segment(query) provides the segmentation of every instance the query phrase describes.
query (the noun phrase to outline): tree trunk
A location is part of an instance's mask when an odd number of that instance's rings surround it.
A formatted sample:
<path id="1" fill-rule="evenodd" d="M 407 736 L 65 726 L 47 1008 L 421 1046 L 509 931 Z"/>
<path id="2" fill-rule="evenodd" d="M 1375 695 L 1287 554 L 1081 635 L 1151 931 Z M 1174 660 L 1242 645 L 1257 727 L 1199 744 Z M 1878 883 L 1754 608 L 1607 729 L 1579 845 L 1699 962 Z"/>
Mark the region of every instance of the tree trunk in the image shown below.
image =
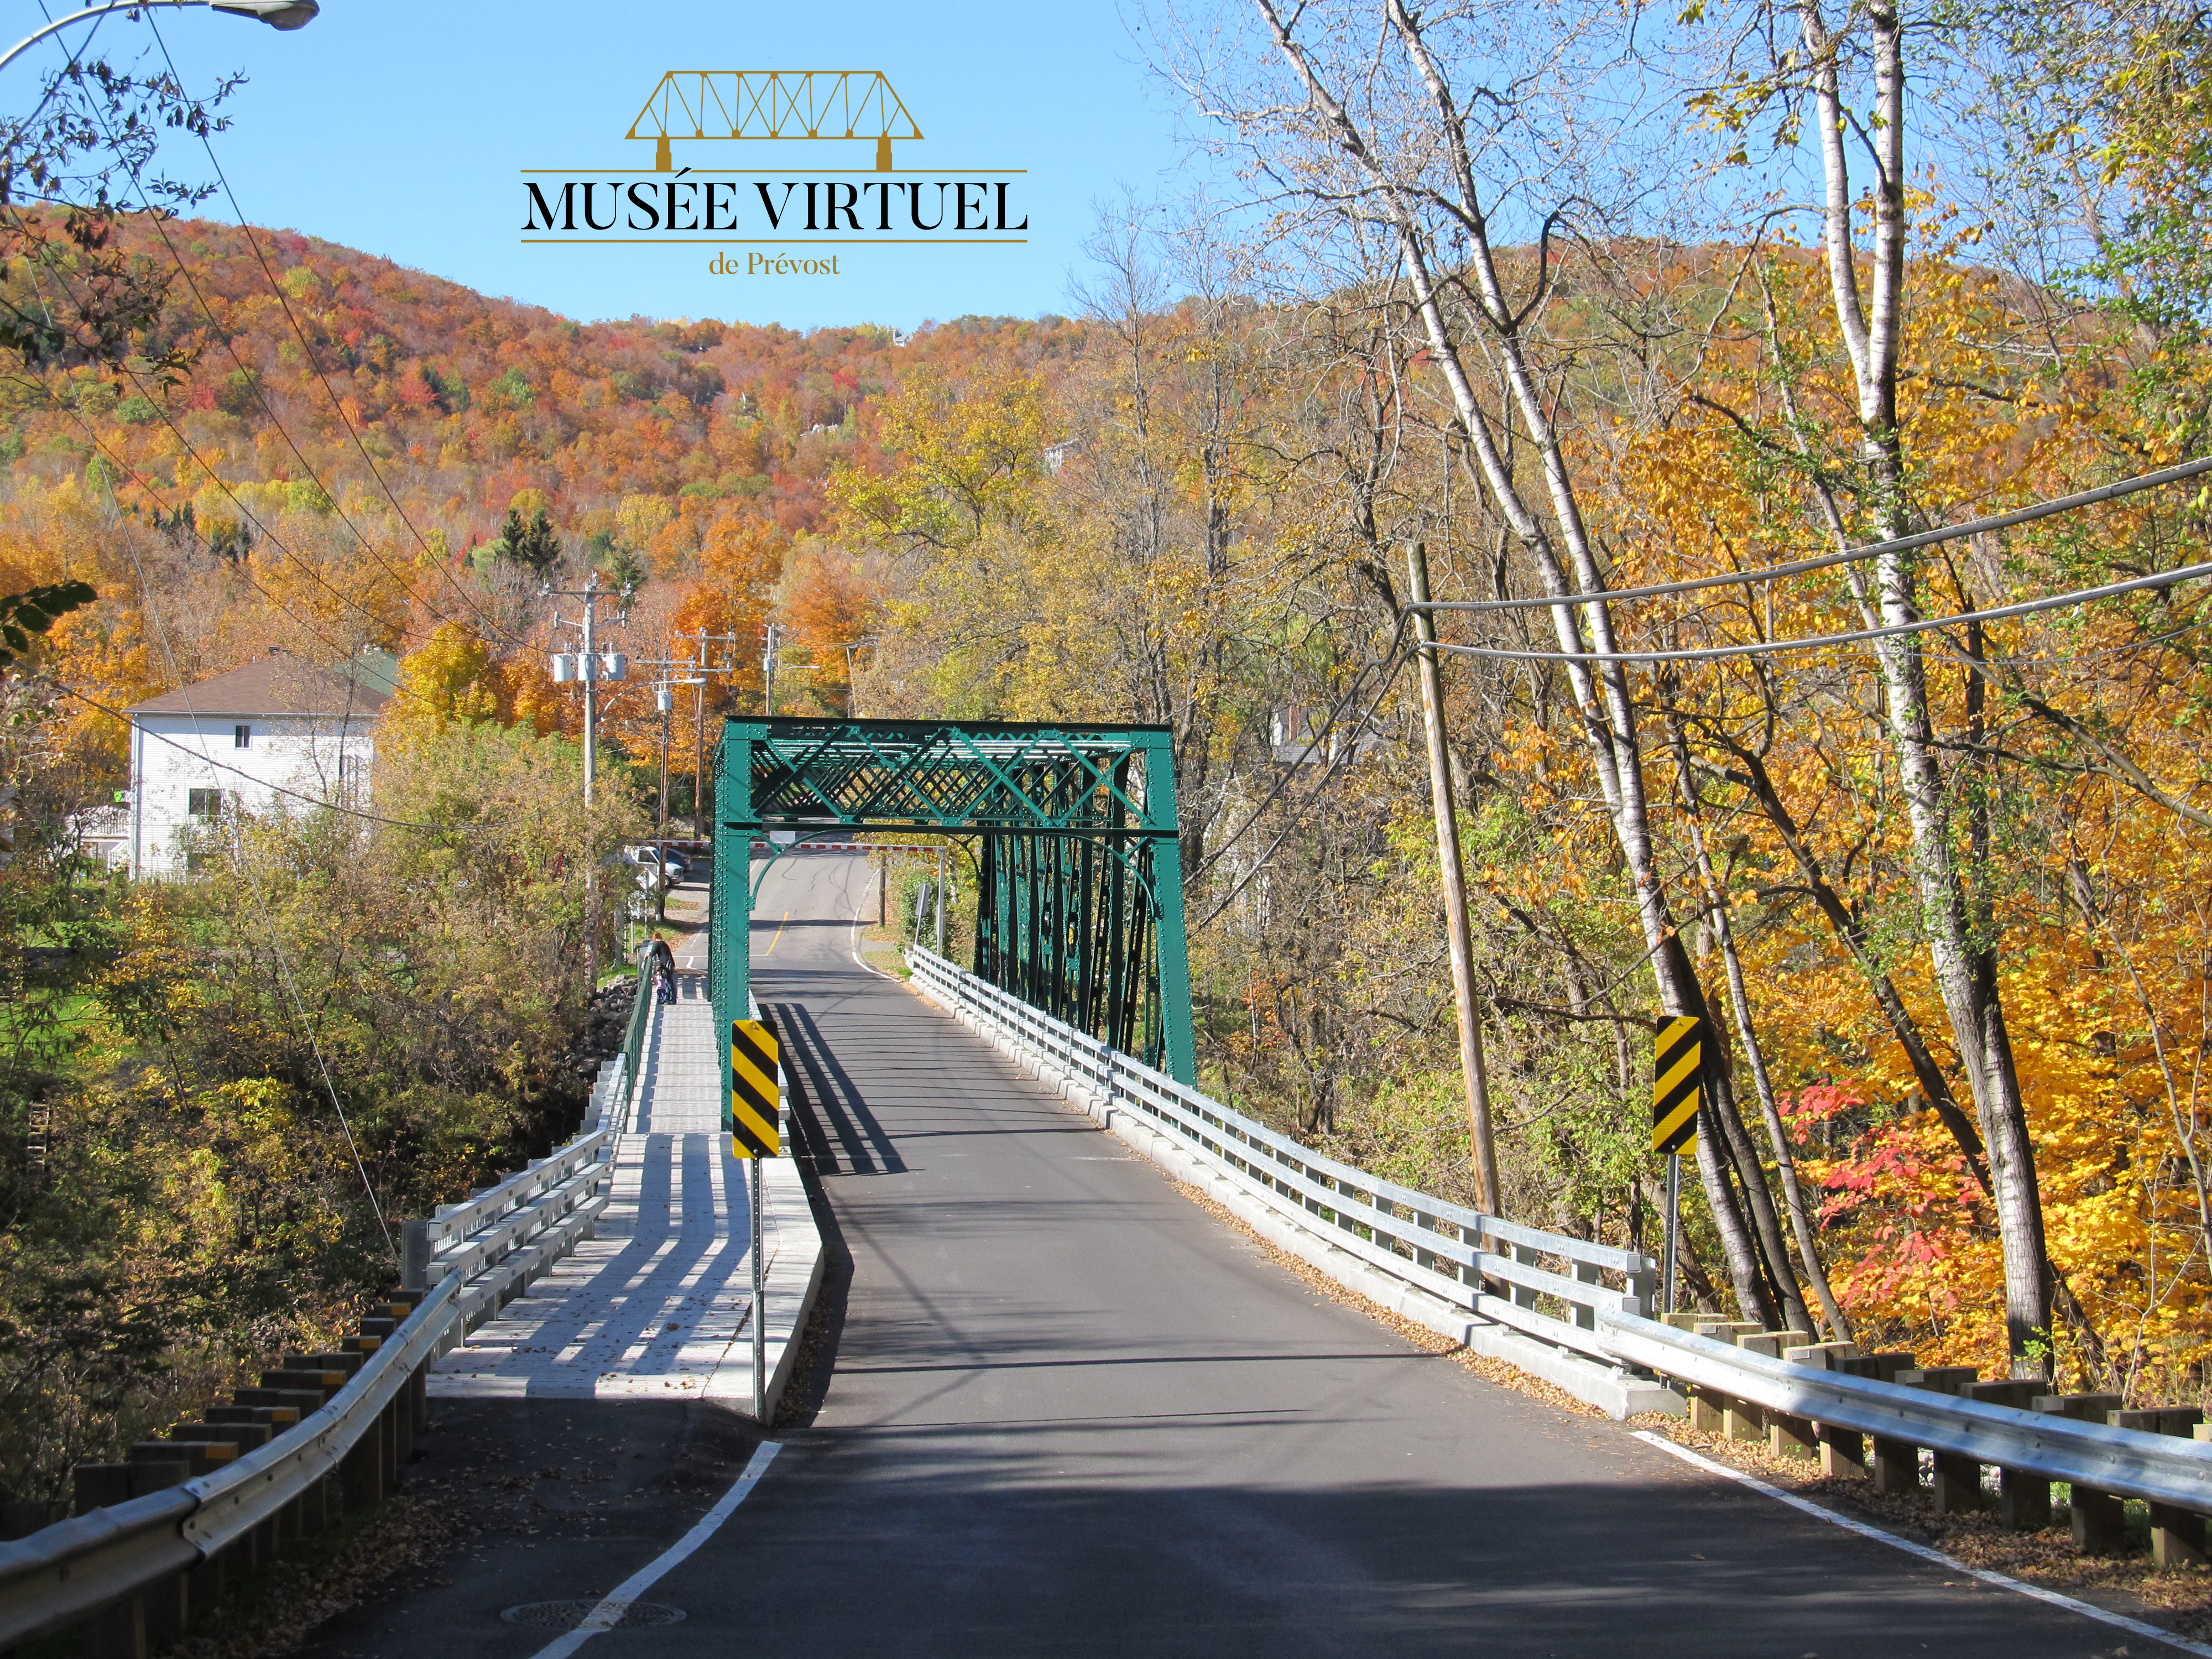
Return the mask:
<path id="1" fill-rule="evenodd" d="M 1470 311 L 1503 374 L 1523 434 L 1539 458 L 1559 544 L 1532 509 L 1474 391 L 1430 266 L 1428 241 L 1407 188 L 1316 70 L 1272 0 L 1253 0 L 1277 46 L 1338 146 L 1372 180 L 1389 216 L 1424 333 L 1492 501 L 1557 601 L 1549 611 L 1563 652 L 1608 653 L 1616 648 L 1602 577 L 1550 412 L 1505 295 L 1451 88 L 1426 46 L 1419 21 L 1398 0 L 1386 0 L 1388 23 L 1418 69 L 1434 103 L 1458 198 L 1452 218 L 1469 242 L 1467 265 L 1478 289 Z M 1681 951 L 1655 864 L 1633 707 L 1621 664 L 1572 659 L 1565 665 L 1584 739 L 1632 884 L 1662 1008 L 1676 1014 L 1704 1013 L 1704 998 Z M 1777 1316 L 1759 1249 L 1720 1158 L 1700 1135 L 1699 1170 L 1744 1311 L 1771 1325 Z M 1784 1255 L 1775 1278 L 1795 1286 Z"/>
<path id="2" fill-rule="evenodd" d="M 1669 718 L 1669 733 L 1675 755 L 1689 832 L 1711 917 L 1723 957 L 1735 1030 L 1749 1067 L 1773 1152 L 1805 1278 L 1819 1300 L 1830 1333 L 1837 1340 L 1853 1340 L 1850 1325 L 1834 1297 L 1823 1265 L 1769 1073 L 1750 1013 L 1745 979 L 1732 928 L 1726 894 L 1713 867 L 1702 824 L 1702 799 L 1694 781 L 1686 736 L 1679 718 Z"/>
<path id="3" fill-rule="evenodd" d="M 2038 1184 L 2018 1077 L 1997 989 L 1996 935 L 1975 929 L 1952 842 L 1952 827 L 1929 708 L 1924 657 L 1914 635 L 1899 635 L 1875 641 L 1889 728 L 1911 835 L 1915 884 L 1936 977 L 1972 1091 L 1986 1152 L 2003 1253 L 2008 1343 L 2015 1375 L 2049 1375 L 2051 1291 Z M 1837 319 L 1854 364 L 1861 447 L 1884 540 L 1911 533 L 1897 400 L 1907 223 L 1904 167 L 1905 79 L 1902 21 L 1887 0 L 1865 14 L 1876 91 L 1869 141 L 1875 152 L 1874 228 L 1869 307 L 1861 308 L 1836 41 L 1828 33 L 1814 0 L 1800 0 L 1806 43 L 1813 63 L 1825 178 L 1824 235 Z M 1916 565 L 1910 552 L 1887 552 L 1875 561 L 1877 614 L 1885 626 L 1917 621 Z"/>

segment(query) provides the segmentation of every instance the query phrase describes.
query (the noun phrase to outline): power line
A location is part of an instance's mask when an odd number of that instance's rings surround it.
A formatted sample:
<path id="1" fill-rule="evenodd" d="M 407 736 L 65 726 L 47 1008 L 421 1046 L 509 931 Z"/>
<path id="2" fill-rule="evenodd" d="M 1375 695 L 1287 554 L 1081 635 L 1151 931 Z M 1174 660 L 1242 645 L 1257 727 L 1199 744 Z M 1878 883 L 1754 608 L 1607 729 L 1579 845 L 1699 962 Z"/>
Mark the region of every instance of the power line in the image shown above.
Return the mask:
<path id="1" fill-rule="evenodd" d="M 233 572 L 260 597 L 301 629 L 332 652 L 338 661 L 350 660 L 352 653 L 256 580 L 242 558 L 234 562 Z M 108 446 L 80 411 L 70 410 L 96 450 L 138 483 L 160 506 L 161 499 L 144 473 Z M 440 708 L 435 700 L 413 690 L 403 680 L 394 679 L 392 695 L 407 696 L 434 710 Z M 209 556 L 222 560 L 210 540 L 194 526 L 190 532 Z M 297 563 L 301 562 L 272 536 L 270 539 Z M 119 515 L 122 510 L 111 487 L 108 499 Z"/>
<path id="2" fill-rule="evenodd" d="M 1393 665 L 1407 620 L 1402 614 L 1381 655 L 1363 665 L 1352 684 L 1332 706 L 1322 724 L 1308 744 L 1309 750 L 1330 733 L 1341 713 L 1361 694 L 1368 672 Z M 1235 832 L 1218 840 L 1214 848 L 1200 864 L 1190 870 L 1186 879 L 1194 880 L 1205 873 L 1257 823 L 1270 805 L 1284 793 L 1294 772 L 1286 767 L 1265 797 Z"/>
<path id="3" fill-rule="evenodd" d="M 216 761 L 198 749 L 149 728 L 143 728 L 145 736 L 190 755 L 214 769 L 244 777 L 275 793 L 316 807 L 370 822 L 411 830 L 437 833 L 479 833 L 496 826 L 486 824 L 433 823 L 404 821 L 363 811 L 270 783 L 243 769 Z M 118 709 L 69 684 L 57 680 L 52 682 L 59 690 L 129 726 L 137 726 L 128 713 Z M 198 716 L 190 707 L 190 686 L 180 686 L 179 694 L 186 697 L 188 715 L 197 722 Z"/>
<path id="4" fill-rule="evenodd" d="M 350 607 L 379 628 L 383 627 L 385 620 L 336 586 L 310 562 L 288 547 L 236 494 L 234 490 L 201 459 L 198 453 L 166 409 L 154 403 L 165 424 L 195 465 L 203 471 L 260 535 L 332 595 L 342 605 Z M 137 468 L 115 454 L 100 439 L 81 412 L 71 407 L 70 413 L 87 431 L 94 447 L 114 459 L 151 491 L 151 488 Z M 34 291 L 39 294 L 41 305 L 46 304 L 36 269 L 32 273 Z M 143 388 L 143 381 L 126 368 L 124 372 L 131 374 L 134 383 Z M 213 554 L 213 547 L 195 528 L 193 532 Z M 403 626 L 401 632 L 403 639 L 410 630 Z M 257 591 L 266 592 L 254 583 Z"/>
<path id="5" fill-rule="evenodd" d="M 166 407 L 158 399 L 148 398 L 148 402 L 153 405 L 160 415 L 164 424 L 176 439 L 197 467 L 209 477 L 244 517 L 264 538 L 299 566 L 313 580 L 319 583 L 343 605 L 349 605 L 373 623 L 380 627 L 384 626 L 384 619 L 378 617 L 358 601 L 345 593 L 331 582 L 311 563 L 289 548 L 281 538 L 276 536 L 263 521 L 238 495 L 234 489 L 210 466 L 203 459 L 189 438 L 185 434 Z M 179 270 L 185 276 L 210 325 L 222 333 L 222 326 L 193 283 L 189 270 L 185 268 L 180 258 L 177 256 L 173 244 L 168 244 L 165 229 L 162 233 L 165 244 L 169 246 L 173 258 L 176 260 Z M 33 264 L 31 273 L 34 291 L 39 293 L 41 305 L 46 304 L 39 272 Z M 143 395 L 145 390 L 145 383 L 143 378 L 125 366 L 123 372 L 128 374 Z M 131 175 L 134 186 L 137 187 L 142 204 L 146 201 L 145 191 L 135 169 Z M 161 225 L 161 212 L 148 204 L 146 210 L 159 228 Z M 280 432 L 283 434 L 283 428 L 264 399 L 263 407 Z M 86 426 L 89 433 L 91 428 L 80 412 L 71 410 L 80 424 Z M 110 453 L 94 433 L 92 437 L 95 446 Z M 72 65 L 76 62 L 78 54 L 76 49 L 70 49 Z M 387 566 L 384 566 L 387 574 L 392 575 L 395 580 L 401 580 Z M 362 539 L 362 545 L 366 548 L 368 544 L 356 528 L 354 532 L 357 539 Z M 403 625 L 401 631 L 403 639 L 410 630 Z M 232 349 L 233 361 L 238 361 L 235 350 Z M 284 433 L 288 444 L 291 443 L 289 433 Z M 299 453 L 296 444 L 292 444 L 295 455 Z M 309 470 L 312 478 L 313 470 L 310 465 Z M 314 480 L 320 489 L 319 480 Z M 142 483 L 144 475 L 139 474 Z M 302 465 L 307 465 L 302 456 Z M 349 528 L 353 528 L 348 520 Z M 103 118 L 102 125 L 106 125 Z M 135 474 L 137 468 L 131 468 Z M 52 307 L 47 307 L 50 313 Z M 241 362 L 240 368 L 245 368 Z M 326 489 L 324 493 L 329 494 Z"/>
<path id="6" fill-rule="evenodd" d="M 314 1025 L 309 1021 L 279 934 L 271 918 L 258 877 L 248 864 L 237 818 L 234 814 L 228 823 L 232 858 L 253 898 L 279 971 L 279 977 L 301 1030 L 306 1037 L 379 1226 L 395 1262 L 399 1259 L 398 1248 L 374 1187 L 323 1052 Z M 166 625 L 154 603 L 133 536 L 126 532 L 122 538 L 139 580 L 143 602 L 174 676 L 181 678 Z M 191 708 L 189 687 L 179 688 L 197 731 L 199 716 Z M 213 769 L 218 764 L 203 752 L 200 757 Z M 83 693 L 70 692 L 90 703 Z"/>
<path id="7" fill-rule="evenodd" d="M 386 562 L 339 503 L 337 495 L 325 485 L 296 441 L 276 413 L 260 384 L 258 374 L 249 368 L 240 356 L 230 333 L 217 319 L 201 289 L 194 274 L 169 236 L 162 212 L 151 201 L 146 191 L 139 168 L 133 167 L 131 171 L 131 179 L 147 216 L 155 228 L 179 274 L 184 276 L 189 289 L 211 327 L 221 339 L 226 350 L 241 372 L 252 377 L 252 386 L 256 400 L 261 406 L 270 424 L 278 433 L 307 475 L 309 480 L 331 501 L 333 507 L 361 547 L 382 570 L 412 597 L 412 585 Z M 281 550 L 305 566 L 305 562 L 270 533 L 265 524 L 246 507 L 228 484 L 202 460 L 165 408 L 156 402 L 155 406 L 160 409 L 165 423 L 184 445 L 196 465 L 200 466 L 247 519 Z M 273 275 L 269 272 L 265 259 L 261 258 L 259 247 L 248 233 L 246 238 L 271 285 L 289 320 L 292 322 L 295 333 L 299 332 L 296 319 L 292 316 L 287 297 L 275 283 Z M 166 45 L 149 15 L 147 21 L 168 65 L 172 78 L 181 90 L 181 78 L 167 51 Z M 352 604 L 364 616 L 378 621 L 365 607 L 351 600 L 309 567 L 311 574 L 343 603 Z M 229 195 L 229 187 L 214 155 L 206 135 L 204 131 L 201 137 L 210 159 L 223 185 L 226 193 Z M 301 342 L 308 361 L 327 392 L 331 391 L 302 334 Z M 426 599 L 422 603 L 441 622 L 456 621 L 433 602 Z M 96 116 L 112 146 L 116 140 L 104 112 L 96 112 Z M 428 545 L 402 510 L 400 516 L 428 552 Z M 143 394 L 144 382 L 142 377 L 133 373 L 131 378 Z M 485 619 L 481 609 L 471 605 L 481 624 Z M 440 564 L 439 568 L 459 589 L 459 583 Z M 342 407 L 338 411 L 341 422 L 351 434 L 350 422 L 345 422 Z M 72 65 L 77 61 L 77 52 L 71 51 Z M 234 211 L 237 205 L 233 194 L 231 199 Z M 402 626 L 403 636 L 410 630 Z M 380 484 L 383 483 L 382 475 L 377 474 Z M 509 643 L 517 642 L 509 636 Z M 356 441 L 358 447 L 359 441 L 356 434 Z"/>
<path id="8" fill-rule="evenodd" d="M 1713 647 L 1637 652 L 1540 652 L 1437 642 L 1432 649 L 1486 659 L 1545 662 L 1599 662 L 1648 663 L 1711 660 L 1814 649 L 1909 635 L 1956 626 L 1970 621 L 1990 622 L 2088 604 L 2102 599 L 2212 576 L 2212 561 L 2178 568 L 2172 571 L 2008 605 L 1908 623 L 1815 636 Z M 1582 603 L 1610 596 L 1596 595 L 1543 603 Z"/>
<path id="9" fill-rule="evenodd" d="M 386 574 L 412 595 L 412 586 L 377 550 L 339 502 L 337 495 L 325 485 L 313 465 L 274 410 L 261 384 L 258 373 L 250 368 L 240 355 L 231 333 L 217 319 L 201 289 L 195 276 L 170 237 L 165 222 L 146 198 L 143 187 L 134 172 L 132 183 L 138 187 L 141 201 L 179 272 L 185 279 L 194 298 L 240 373 L 251 377 L 254 396 L 268 419 L 270 424 L 279 434 L 314 485 L 330 500 L 341 521 L 344 524 L 363 551 L 367 553 Z M 242 512 L 247 511 L 229 488 L 193 453 L 193 459 L 240 507 Z M 422 602 L 441 623 L 459 620 L 441 610 L 433 602 L 426 599 Z M 182 439 L 182 435 L 165 408 L 162 411 L 165 422 Z M 266 526 L 256 517 L 253 521 L 267 535 Z M 133 374 L 133 380 L 143 388 L 143 380 Z M 479 609 L 477 612 L 480 623 L 483 616 Z M 321 373 L 317 368 L 316 372 L 319 380 Z M 310 366 L 313 366 L 313 357 L 309 356 Z M 280 302 L 283 297 L 279 290 Z M 410 521 L 408 528 L 414 530 Z M 290 315 L 288 306 L 287 315 Z"/>
<path id="10" fill-rule="evenodd" d="M 1480 612 L 1597 604 L 1674 595 L 1719 586 L 1755 584 L 2014 526 L 2212 471 L 2211 456 L 2003 514 L 1758 570 L 1644 586 L 1550 596 L 1478 601 L 1429 602 L 1405 606 L 1407 611 Z"/>
<path id="11" fill-rule="evenodd" d="M 1220 916 L 1265 867 L 1304 815 L 1294 813 L 1267 848 L 1224 897 L 1200 921 L 1189 930 L 1195 934 Z M 1393 654 L 1378 665 L 1389 670 L 1355 729 L 1355 732 L 1370 720 L 1396 683 L 1398 673 L 1408 659 L 1407 654 L 1396 652 L 1394 635 Z M 1332 761 L 1307 798 L 1307 805 L 1317 801 L 1346 762 L 1358 753 L 1356 736 Z"/>
<path id="12" fill-rule="evenodd" d="M 321 368 L 313 343 L 307 337 L 291 307 L 289 298 L 278 282 L 238 202 L 232 186 L 213 149 L 210 134 L 204 130 L 198 133 L 205 152 L 236 219 L 242 235 L 252 250 L 295 337 L 299 341 L 307 362 L 330 400 L 333 410 L 373 477 L 384 491 L 394 511 L 425 553 L 432 555 L 434 565 L 476 617 L 479 624 L 501 633 L 481 606 L 477 605 L 441 560 L 436 559 L 430 544 L 406 513 L 392 487 L 384 477 L 346 413 L 343 404 Z M 147 19 L 148 26 L 161 50 L 173 77 L 181 81 L 158 25 L 149 13 Z M 161 234 L 181 271 L 184 264 L 168 238 L 165 228 L 161 228 Z M 270 410 L 265 398 L 262 398 L 263 407 L 270 413 L 272 423 L 276 422 L 273 410 Z M 431 604 L 431 610 L 443 620 L 452 620 Z M 287 432 L 286 440 L 296 455 L 301 453 Z M 523 643 L 508 635 L 507 642 L 511 644 Z M 302 465 L 309 465 L 301 454 Z M 358 538 L 361 532 L 356 527 L 355 533 Z M 371 550 L 372 556 L 382 559 Z M 368 544 L 363 537 L 364 548 Z M 349 518 L 349 528 L 353 527 Z"/>

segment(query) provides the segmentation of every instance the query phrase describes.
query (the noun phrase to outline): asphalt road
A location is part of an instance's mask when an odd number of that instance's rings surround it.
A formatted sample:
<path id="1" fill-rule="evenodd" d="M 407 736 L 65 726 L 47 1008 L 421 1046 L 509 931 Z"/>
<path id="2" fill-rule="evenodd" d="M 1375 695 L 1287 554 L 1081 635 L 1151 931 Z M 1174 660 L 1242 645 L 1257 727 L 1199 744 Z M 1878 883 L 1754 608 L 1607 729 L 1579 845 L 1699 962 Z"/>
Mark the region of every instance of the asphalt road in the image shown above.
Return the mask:
<path id="1" fill-rule="evenodd" d="M 852 915 L 875 905 L 860 860 L 817 854 L 791 857 L 769 873 L 756 915 L 756 993 L 780 1010 L 807 1097 L 803 1146 L 818 1173 L 832 1261 L 822 1341 L 778 1428 L 787 1449 L 726 1526 L 648 1592 L 684 1622 L 596 1637 L 586 1654 L 695 1659 L 746 1652 L 835 1656 L 1073 1655 L 1600 1656 L 1891 1656 L 2019 1659 L 2152 1651 L 2142 1638 L 1966 1580 L 1685 1466 L 1614 1425 L 1563 1413 L 1484 1381 L 1320 1294 L 1176 1191 L 1164 1176 L 903 988 L 856 966 Z M 456 1563 L 455 1584 L 354 1614 L 333 1654 L 527 1656 L 540 1644 L 490 1616 L 524 1595 L 487 1560 Z M 654 1553 L 641 1525 L 599 1540 L 547 1523 L 573 1583 L 604 1589 Z M 744 1446 L 726 1433 L 703 1443 L 692 1422 L 691 1443 L 719 1475 Z"/>

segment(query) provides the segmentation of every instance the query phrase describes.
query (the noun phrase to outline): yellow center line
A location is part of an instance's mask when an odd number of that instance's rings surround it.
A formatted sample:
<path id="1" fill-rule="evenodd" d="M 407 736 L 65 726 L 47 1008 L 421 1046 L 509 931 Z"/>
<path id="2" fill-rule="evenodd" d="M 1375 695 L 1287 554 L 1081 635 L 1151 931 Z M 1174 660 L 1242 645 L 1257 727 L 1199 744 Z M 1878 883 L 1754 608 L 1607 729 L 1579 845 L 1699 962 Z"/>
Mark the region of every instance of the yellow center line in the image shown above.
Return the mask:
<path id="1" fill-rule="evenodd" d="M 785 927 L 788 922 L 790 913 L 787 911 L 780 920 L 778 927 L 767 951 L 763 952 L 763 956 L 773 954 L 782 937 Z"/>

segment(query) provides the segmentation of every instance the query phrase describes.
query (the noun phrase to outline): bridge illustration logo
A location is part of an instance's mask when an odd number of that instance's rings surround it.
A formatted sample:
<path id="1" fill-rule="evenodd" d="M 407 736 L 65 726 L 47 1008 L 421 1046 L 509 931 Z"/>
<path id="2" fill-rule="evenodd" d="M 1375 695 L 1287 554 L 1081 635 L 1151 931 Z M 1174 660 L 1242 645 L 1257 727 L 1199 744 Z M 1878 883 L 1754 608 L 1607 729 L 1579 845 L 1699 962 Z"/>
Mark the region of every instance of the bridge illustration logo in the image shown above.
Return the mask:
<path id="1" fill-rule="evenodd" d="M 886 77 L 878 70 L 672 70 L 665 74 L 624 137 L 655 142 L 654 172 L 675 172 L 672 146 L 678 140 L 875 140 L 874 171 L 893 171 L 893 140 L 918 141 L 924 136 Z"/>
<path id="2" fill-rule="evenodd" d="M 933 165 L 895 167 L 896 146 L 916 144 L 925 135 L 884 72 L 880 70 L 678 70 L 664 72 L 622 137 L 654 146 L 650 167 L 637 152 L 606 169 L 522 167 L 522 240 L 539 243 L 707 243 L 828 248 L 837 245 L 1012 244 L 1026 240 L 1025 168 Z M 842 275 L 839 254 L 754 253 L 718 258 L 709 268 L 714 275 Z"/>

